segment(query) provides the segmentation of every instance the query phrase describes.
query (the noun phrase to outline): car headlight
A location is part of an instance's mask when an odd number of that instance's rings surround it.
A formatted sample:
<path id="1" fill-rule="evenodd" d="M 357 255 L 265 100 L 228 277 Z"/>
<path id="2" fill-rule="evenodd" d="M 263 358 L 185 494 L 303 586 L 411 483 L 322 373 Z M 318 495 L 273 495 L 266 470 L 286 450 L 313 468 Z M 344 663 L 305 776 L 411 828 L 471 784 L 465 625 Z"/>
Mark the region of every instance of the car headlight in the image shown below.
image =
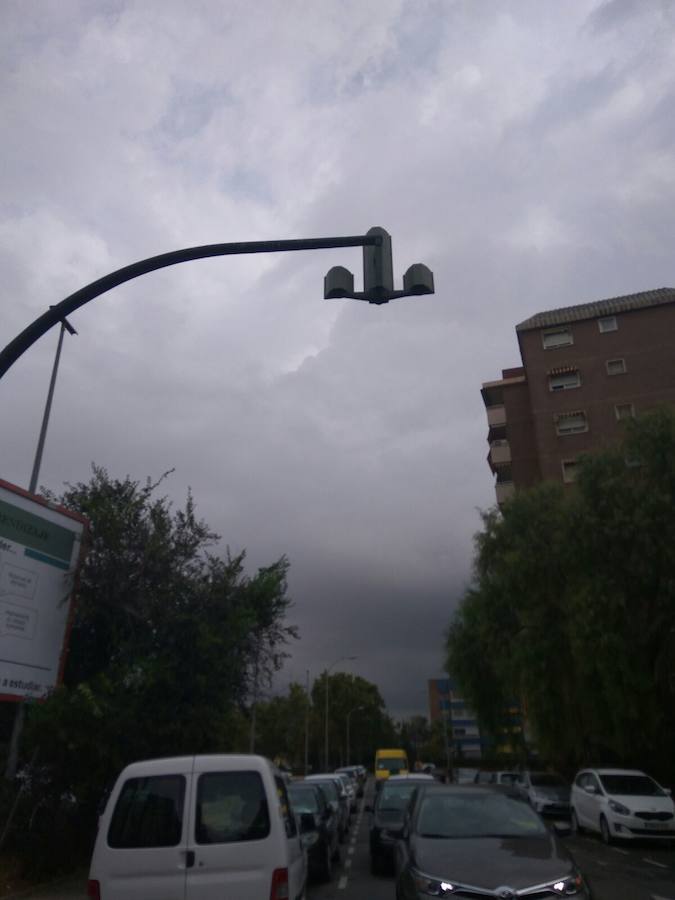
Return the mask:
<path id="1" fill-rule="evenodd" d="M 412 874 L 415 887 L 418 893 L 432 897 L 445 897 L 451 895 L 455 889 L 451 883 L 433 877 L 420 872 L 413 871 Z"/>
<path id="2" fill-rule="evenodd" d="M 550 885 L 550 889 L 561 896 L 573 896 L 579 894 L 584 888 L 584 881 L 580 874 L 576 873 L 559 880 Z"/>
<path id="3" fill-rule="evenodd" d="M 608 804 L 610 809 L 614 812 L 621 815 L 631 815 L 631 810 L 624 805 L 614 800 L 610 799 Z"/>

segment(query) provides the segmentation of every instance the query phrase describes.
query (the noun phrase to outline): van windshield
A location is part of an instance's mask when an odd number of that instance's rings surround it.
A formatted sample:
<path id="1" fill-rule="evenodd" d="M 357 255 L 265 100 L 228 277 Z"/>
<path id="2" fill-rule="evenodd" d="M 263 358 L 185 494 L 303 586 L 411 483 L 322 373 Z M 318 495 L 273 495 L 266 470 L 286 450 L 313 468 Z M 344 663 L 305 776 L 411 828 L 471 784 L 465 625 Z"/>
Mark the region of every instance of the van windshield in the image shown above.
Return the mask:
<path id="1" fill-rule="evenodd" d="M 379 759 L 377 763 L 377 770 L 387 770 L 390 772 L 398 772 L 402 770 L 407 770 L 407 760 L 399 757 L 385 757 Z"/>

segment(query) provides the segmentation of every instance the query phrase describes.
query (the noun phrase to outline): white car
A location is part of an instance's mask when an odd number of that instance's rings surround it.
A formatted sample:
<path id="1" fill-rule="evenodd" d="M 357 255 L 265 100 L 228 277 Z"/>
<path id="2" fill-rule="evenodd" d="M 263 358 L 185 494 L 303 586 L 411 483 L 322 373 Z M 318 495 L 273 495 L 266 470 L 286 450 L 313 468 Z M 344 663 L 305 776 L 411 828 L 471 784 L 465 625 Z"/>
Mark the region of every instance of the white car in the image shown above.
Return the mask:
<path id="1" fill-rule="evenodd" d="M 636 770 L 603 768 L 581 770 L 574 779 L 571 796 L 573 828 L 580 831 L 586 829 L 600 832 L 604 843 L 610 843 L 615 839 L 653 838 L 675 840 L 675 808 L 670 791 L 663 788 L 642 771 Z"/>

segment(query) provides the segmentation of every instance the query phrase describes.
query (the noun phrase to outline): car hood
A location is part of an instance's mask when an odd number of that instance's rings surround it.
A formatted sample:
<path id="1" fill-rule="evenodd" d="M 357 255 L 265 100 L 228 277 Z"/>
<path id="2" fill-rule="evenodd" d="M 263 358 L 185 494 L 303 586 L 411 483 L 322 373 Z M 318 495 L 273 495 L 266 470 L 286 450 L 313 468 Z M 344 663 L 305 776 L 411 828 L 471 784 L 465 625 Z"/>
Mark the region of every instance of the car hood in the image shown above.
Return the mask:
<path id="1" fill-rule="evenodd" d="M 416 839 L 412 861 L 414 866 L 424 873 L 447 881 L 494 891 L 499 887 L 510 887 L 516 890 L 550 882 L 569 874 L 573 868 L 572 859 L 552 835 L 528 838 L 504 838 Z"/>
<path id="2" fill-rule="evenodd" d="M 675 810 L 675 804 L 670 796 L 666 796 L 660 797 L 651 795 L 619 794 L 608 794 L 608 799 L 613 799 L 623 804 L 633 810 L 645 811 L 666 812 L 673 813 Z"/>

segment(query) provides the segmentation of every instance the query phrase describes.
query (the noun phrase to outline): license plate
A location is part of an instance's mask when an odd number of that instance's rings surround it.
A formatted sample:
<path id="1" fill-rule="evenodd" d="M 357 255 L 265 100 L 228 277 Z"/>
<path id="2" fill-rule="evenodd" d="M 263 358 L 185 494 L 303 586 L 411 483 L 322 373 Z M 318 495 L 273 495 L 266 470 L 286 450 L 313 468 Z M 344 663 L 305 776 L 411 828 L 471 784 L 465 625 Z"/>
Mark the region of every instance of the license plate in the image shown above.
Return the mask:
<path id="1" fill-rule="evenodd" d="M 664 823 L 657 821 L 648 821 L 644 823 L 647 829 L 660 830 L 664 829 L 665 826 Z"/>

